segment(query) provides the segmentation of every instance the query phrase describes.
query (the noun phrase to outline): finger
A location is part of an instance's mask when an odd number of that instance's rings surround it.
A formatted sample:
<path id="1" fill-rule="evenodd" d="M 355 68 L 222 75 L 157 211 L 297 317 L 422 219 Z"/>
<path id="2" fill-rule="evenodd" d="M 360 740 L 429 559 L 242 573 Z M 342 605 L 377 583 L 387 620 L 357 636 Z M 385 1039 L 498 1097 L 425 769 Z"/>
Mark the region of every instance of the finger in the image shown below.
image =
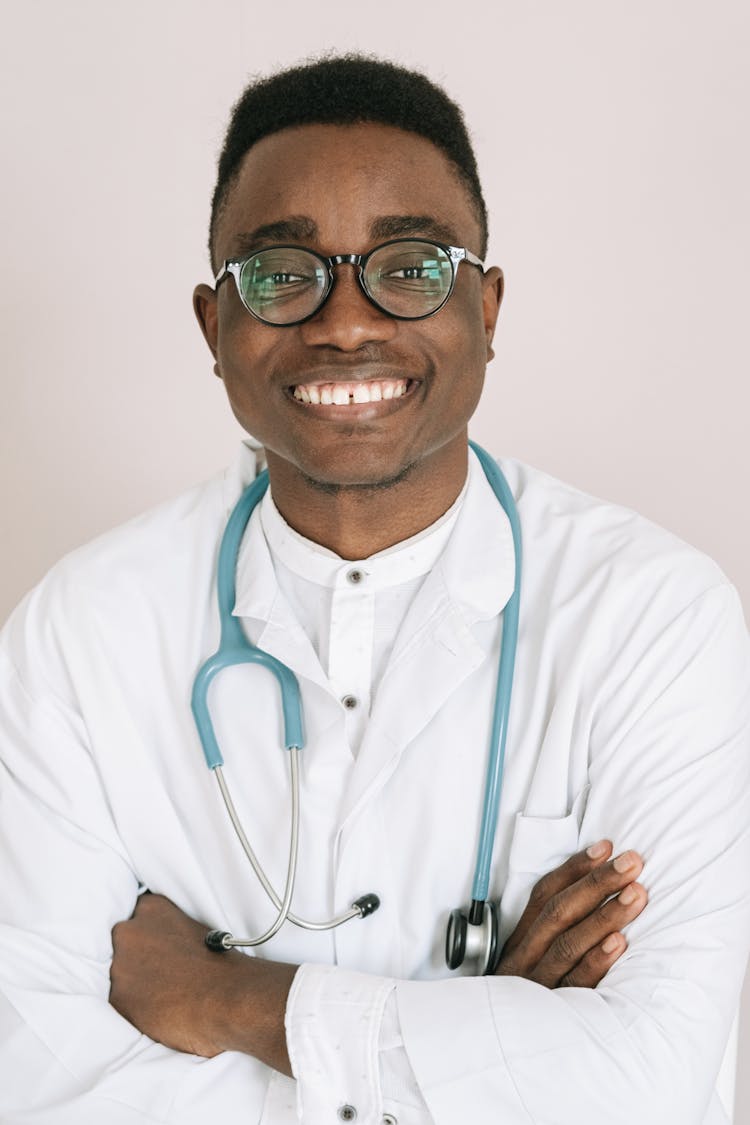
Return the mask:
<path id="1" fill-rule="evenodd" d="M 601 840 L 583 851 L 576 853 L 563 863 L 543 876 L 532 889 L 529 901 L 514 930 L 504 945 L 504 954 L 510 953 L 519 945 L 550 899 L 576 883 L 590 872 L 608 860 L 612 851 L 612 843 L 608 840 Z"/>
<path id="2" fill-rule="evenodd" d="M 587 953 L 575 967 L 560 980 L 558 987 L 570 987 L 595 988 L 601 981 L 609 970 L 627 949 L 627 941 L 621 933 L 612 933 Z"/>
<path id="3" fill-rule="evenodd" d="M 590 951 L 594 949 L 612 933 L 619 931 L 635 919 L 643 910 L 647 902 L 647 892 L 641 884 L 633 883 L 628 886 L 616 897 L 609 900 L 577 925 L 571 927 L 556 937 L 546 952 L 540 959 L 531 978 L 549 987 L 557 987 L 563 978 L 573 970 Z"/>
<path id="4" fill-rule="evenodd" d="M 624 852 L 608 863 L 600 863 L 580 879 L 545 902 L 519 941 L 514 933 L 512 943 L 506 943 L 500 962 L 504 971 L 525 976 L 530 975 L 553 942 L 589 915 L 613 895 L 619 893 L 643 871 L 643 860 L 637 852 Z M 579 954 L 585 954 L 592 943 Z M 575 961 L 566 966 L 566 973 Z M 611 929 L 621 928 L 613 925 Z"/>
<path id="5" fill-rule="evenodd" d="M 533 965 L 539 961 L 554 940 L 585 918 L 612 896 L 618 894 L 642 872 L 643 860 L 635 851 L 627 851 L 608 863 L 596 867 L 576 883 L 549 899 L 530 928 L 524 943 L 527 956 Z"/>

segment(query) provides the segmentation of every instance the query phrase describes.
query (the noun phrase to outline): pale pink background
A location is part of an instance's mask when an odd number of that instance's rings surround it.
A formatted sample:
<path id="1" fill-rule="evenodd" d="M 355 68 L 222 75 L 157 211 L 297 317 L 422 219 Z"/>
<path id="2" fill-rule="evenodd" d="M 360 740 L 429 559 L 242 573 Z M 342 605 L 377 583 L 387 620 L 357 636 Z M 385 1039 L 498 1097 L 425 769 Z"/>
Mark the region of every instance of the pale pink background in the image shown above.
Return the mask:
<path id="1" fill-rule="evenodd" d="M 501 0 L 256 3 L 239 0 L 130 0 L 128 5 L 82 0 L 2 0 L 0 48 L 3 202 L 1 475 L 4 534 L 0 618 L 62 552 L 219 469 L 232 455 L 239 436 L 191 315 L 192 284 L 209 278 L 204 242 L 215 159 L 229 107 L 249 75 L 327 48 L 360 47 L 416 65 L 444 83 L 464 107 L 474 135 L 492 218 L 491 259 L 506 270 L 507 298 L 475 436 L 496 453 L 514 454 L 592 492 L 638 509 L 716 557 L 750 604 L 748 264 L 750 260 L 748 135 L 750 6 L 740 1 Z M 737 1123 L 750 1121 L 750 1082 L 739 1073 Z M 741 1024 L 740 1058 L 750 1059 L 750 1002 Z"/>

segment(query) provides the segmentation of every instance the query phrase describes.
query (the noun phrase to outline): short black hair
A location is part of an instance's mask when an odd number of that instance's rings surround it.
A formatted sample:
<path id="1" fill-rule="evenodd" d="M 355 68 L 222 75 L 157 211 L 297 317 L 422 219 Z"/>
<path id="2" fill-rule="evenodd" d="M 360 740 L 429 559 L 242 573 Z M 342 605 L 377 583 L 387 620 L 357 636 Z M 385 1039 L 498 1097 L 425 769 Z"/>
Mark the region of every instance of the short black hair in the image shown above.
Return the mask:
<path id="1" fill-rule="evenodd" d="M 448 157 L 469 192 L 480 222 L 482 242 L 480 256 L 486 253 L 488 219 L 475 156 L 462 111 L 443 89 L 419 72 L 367 54 L 349 53 L 342 55 L 326 55 L 250 83 L 233 108 L 218 165 L 217 180 L 212 199 L 209 245 L 211 255 L 216 223 L 245 154 L 258 140 L 287 128 L 309 124 L 353 124 L 371 122 L 389 125 L 420 135 L 433 143 Z"/>

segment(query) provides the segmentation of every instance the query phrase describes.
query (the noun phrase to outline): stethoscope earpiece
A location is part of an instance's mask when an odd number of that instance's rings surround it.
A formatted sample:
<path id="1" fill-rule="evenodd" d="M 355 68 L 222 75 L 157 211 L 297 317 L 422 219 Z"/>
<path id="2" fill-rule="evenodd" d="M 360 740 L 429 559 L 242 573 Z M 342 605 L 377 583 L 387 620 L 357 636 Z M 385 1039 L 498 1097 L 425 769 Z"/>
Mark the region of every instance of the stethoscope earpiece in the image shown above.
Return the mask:
<path id="1" fill-rule="evenodd" d="M 495 970 L 499 956 L 499 924 L 497 906 L 494 902 L 488 901 L 482 903 L 473 902 L 470 915 L 459 909 L 452 910 L 449 917 L 446 935 L 446 963 L 451 970 L 459 968 L 466 961 L 475 961 L 479 975 L 491 975 Z"/>

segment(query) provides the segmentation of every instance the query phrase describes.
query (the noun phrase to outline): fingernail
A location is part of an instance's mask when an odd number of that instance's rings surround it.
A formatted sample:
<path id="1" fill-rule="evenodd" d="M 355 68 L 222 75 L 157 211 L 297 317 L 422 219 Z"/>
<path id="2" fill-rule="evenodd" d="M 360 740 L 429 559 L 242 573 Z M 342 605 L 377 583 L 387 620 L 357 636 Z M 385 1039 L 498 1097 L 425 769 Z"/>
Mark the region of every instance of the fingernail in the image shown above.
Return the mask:
<path id="1" fill-rule="evenodd" d="M 606 938 L 601 947 L 603 952 L 606 954 L 611 954 L 619 947 L 620 943 L 619 935 L 613 934 Z"/>
<path id="2" fill-rule="evenodd" d="M 619 894 L 618 898 L 621 903 L 625 905 L 629 905 L 636 901 L 637 897 L 637 893 L 632 884 L 628 886 Z"/>
<path id="3" fill-rule="evenodd" d="M 586 849 L 586 854 L 592 859 L 597 859 L 602 857 L 607 853 L 608 847 L 608 843 L 605 839 L 590 846 Z"/>
<path id="4" fill-rule="evenodd" d="M 613 863 L 614 870 L 620 873 L 624 873 L 636 866 L 636 860 L 635 853 L 631 851 L 627 851 L 616 858 Z"/>

